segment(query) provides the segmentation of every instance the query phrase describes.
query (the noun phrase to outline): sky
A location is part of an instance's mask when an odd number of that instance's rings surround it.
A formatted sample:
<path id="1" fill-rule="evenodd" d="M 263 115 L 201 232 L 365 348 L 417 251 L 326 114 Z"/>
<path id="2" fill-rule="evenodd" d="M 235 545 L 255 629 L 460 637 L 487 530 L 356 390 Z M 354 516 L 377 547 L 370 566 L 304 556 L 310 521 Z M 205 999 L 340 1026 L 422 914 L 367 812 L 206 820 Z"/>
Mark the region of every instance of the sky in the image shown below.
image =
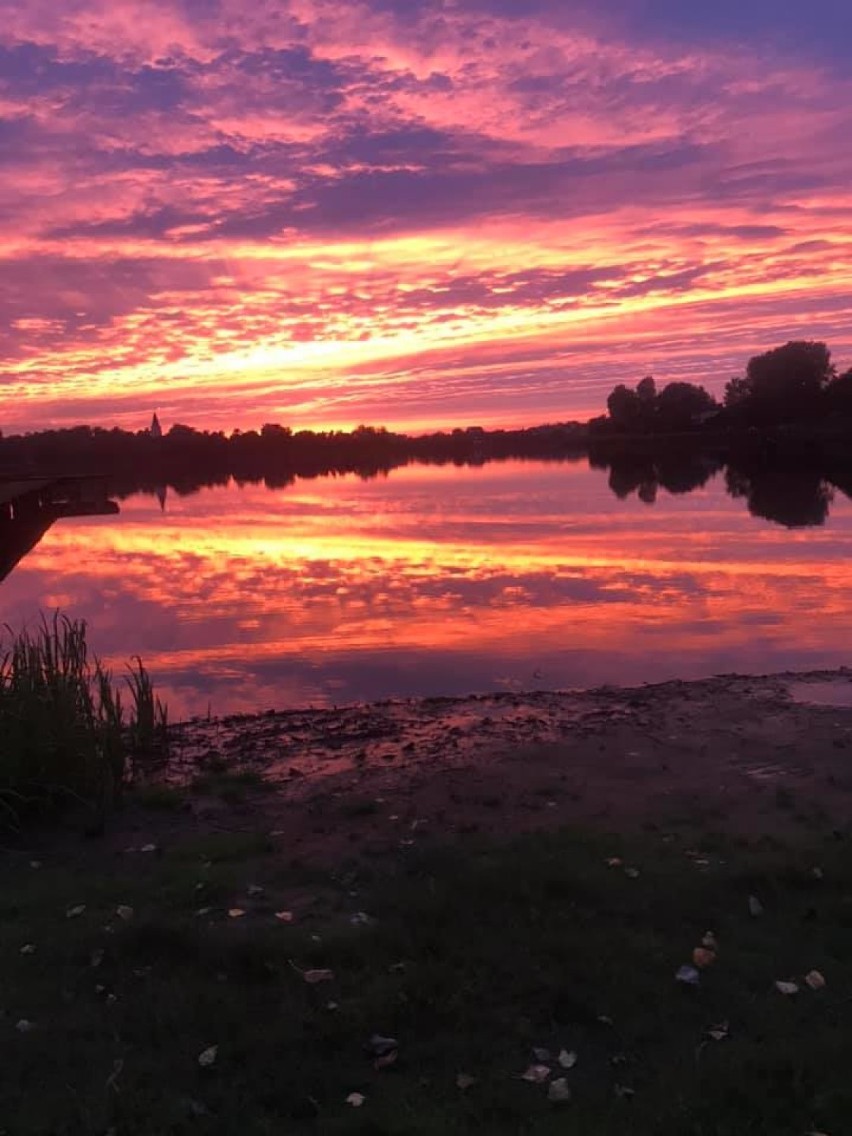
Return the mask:
<path id="1" fill-rule="evenodd" d="M 0 0 L 0 428 L 7 432 L 83 423 L 142 428 L 156 408 L 162 420 L 227 430 L 276 421 L 297 427 L 348 428 L 363 422 L 415 431 L 450 425 L 519 425 L 588 417 L 601 411 L 613 383 L 654 377 L 703 382 L 717 394 L 751 355 L 794 338 L 825 339 L 842 370 L 852 365 L 852 10 L 847 0 L 720 0 L 593 0 L 219 0 Z"/>

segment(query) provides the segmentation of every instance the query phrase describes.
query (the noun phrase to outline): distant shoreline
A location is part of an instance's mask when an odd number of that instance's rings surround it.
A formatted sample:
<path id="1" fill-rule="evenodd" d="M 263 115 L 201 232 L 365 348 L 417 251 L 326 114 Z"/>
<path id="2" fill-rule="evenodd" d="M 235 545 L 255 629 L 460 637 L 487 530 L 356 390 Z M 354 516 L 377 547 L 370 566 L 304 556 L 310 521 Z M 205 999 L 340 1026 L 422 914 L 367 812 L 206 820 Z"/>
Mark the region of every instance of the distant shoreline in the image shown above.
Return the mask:
<path id="1" fill-rule="evenodd" d="M 477 465 L 503 460 L 615 460 L 624 457 L 705 453 L 721 463 L 742 457 L 793 463 L 823 459 L 835 463 L 852 464 L 852 421 L 839 420 L 752 427 L 709 423 L 675 431 L 620 431 L 607 421 L 553 423 L 513 430 L 470 427 L 414 436 L 394 433 L 379 427 L 360 427 L 352 433 L 297 431 L 269 424 L 260 431 L 235 432 L 229 436 L 178 425 L 163 434 L 84 427 L 0 437 L 0 476 L 105 476 L 121 483 L 146 486 L 218 483 L 228 479 L 267 480 L 273 488 L 295 479 L 353 472 L 369 478 L 410 464 Z"/>

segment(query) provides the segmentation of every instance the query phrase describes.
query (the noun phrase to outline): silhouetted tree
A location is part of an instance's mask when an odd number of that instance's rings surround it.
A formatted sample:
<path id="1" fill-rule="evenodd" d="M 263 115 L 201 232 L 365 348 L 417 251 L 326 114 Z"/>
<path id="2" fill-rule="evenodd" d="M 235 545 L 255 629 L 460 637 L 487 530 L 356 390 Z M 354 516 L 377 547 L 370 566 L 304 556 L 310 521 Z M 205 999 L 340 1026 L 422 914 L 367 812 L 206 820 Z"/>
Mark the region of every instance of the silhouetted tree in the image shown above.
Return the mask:
<path id="1" fill-rule="evenodd" d="M 290 427 L 284 427 L 278 424 L 270 423 L 262 425 L 261 432 L 261 438 L 267 442 L 287 442 L 292 436 L 292 431 Z"/>
<path id="2" fill-rule="evenodd" d="M 732 377 L 726 384 L 724 394 L 724 404 L 726 408 L 731 409 L 741 408 L 748 400 L 750 391 L 749 384 L 745 377 Z"/>
<path id="3" fill-rule="evenodd" d="M 642 407 L 638 394 L 623 384 L 619 384 L 613 390 L 606 401 L 612 425 L 618 429 L 628 431 L 636 430 L 640 425 L 642 418 Z"/>
<path id="4" fill-rule="evenodd" d="M 852 417 L 852 368 L 830 382 L 825 391 L 825 400 L 828 413 L 841 417 Z"/>
<path id="5" fill-rule="evenodd" d="M 725 406 L 742 415 L 754 425 L 788 422 L 817 417 L 824 411 L 823 394 L 834 375 L 829 349 L 824 343 L 813 341 L 792 341 L 782 346 L 751 358 L 744 378 L 730 380 L 725 391 Z"/>
<path id="6" fill-rule="evenodd" d="M 657 395 L 656 384 L 653 376 L 645 376 L 637 385 L 636 392 L 640 402 L 646 405 L 653 403 Z"/>
<path id="7" fill-rule="evenodd" d="M 719 409 L 715 399 L 702 387 L 684 382 L 669 383 L 658 393 L 654 377 L 648 376 L 638 383 L 635 390 L 631 390 L 623 384 L 619 384 L 611 393 L 607 401 L 609 419 L 602 422 L 597 418 L 590 426 L 590 434 L 606 434 L 608 425 L 610 432 L 640 433 L 673 432 L 693 428 L 702 415 Z"/>
<path id="8" fill-rule="evenodd" d="M 718 410 L 718 405 L 712 395 L 701 386 L 684 382 L 674 382 L 666 385 L 656 398 L 656 415 L 659 429 L 673 431 L 687 429 L 695 424 L 701 415 Z"/>

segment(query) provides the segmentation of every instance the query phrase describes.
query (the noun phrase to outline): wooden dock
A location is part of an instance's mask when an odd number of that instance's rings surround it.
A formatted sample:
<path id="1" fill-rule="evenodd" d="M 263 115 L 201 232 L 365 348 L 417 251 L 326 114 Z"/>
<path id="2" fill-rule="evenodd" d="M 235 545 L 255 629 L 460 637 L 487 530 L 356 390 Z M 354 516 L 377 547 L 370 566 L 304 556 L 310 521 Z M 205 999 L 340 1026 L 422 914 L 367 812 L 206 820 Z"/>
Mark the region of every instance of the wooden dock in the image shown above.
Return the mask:
<path id="1" fill-rule="evenodd" d="M 119 512 L 119 504 L 109 499 L 107 478 L 103 477 L 0 475 L 0 582 L 4 579 L 28 552 L 38 544 L 53 523 L 63 518 L 77 516 L 114 515 Z"/>
<path id="2" fill-rule="evenodd" d="M 0 508 L 32 493 L 38 493 L 51 485 L 50 479 L 18 479 L 9 481 L 0 480 Z"/>

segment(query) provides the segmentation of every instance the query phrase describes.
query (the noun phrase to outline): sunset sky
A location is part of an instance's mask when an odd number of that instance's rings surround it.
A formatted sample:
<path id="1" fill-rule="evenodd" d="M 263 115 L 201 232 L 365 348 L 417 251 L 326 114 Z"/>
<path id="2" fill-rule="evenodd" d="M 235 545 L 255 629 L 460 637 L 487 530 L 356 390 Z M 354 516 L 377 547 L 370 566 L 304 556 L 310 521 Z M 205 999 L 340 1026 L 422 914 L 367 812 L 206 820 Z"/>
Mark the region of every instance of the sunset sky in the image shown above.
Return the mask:
<path id="1" fill-rule="evenodd" d="M 694 379 L 719 391 L 751 354 L 794 338 L 825 338 L 842 368 L 852 365 L 852 10 L 847 0 L 723 0 L 698 5 L 679 0 L 228 0 L 0 0 L 0 428 L 7 431 L 87 422 L 141 428 L 156 408 L 164 421 L 231 429 L 272 421 L 315 427 L 381 424 L 414 430 L 456 424 L 521 424 L 597 414 L 615 381 Z"/>

